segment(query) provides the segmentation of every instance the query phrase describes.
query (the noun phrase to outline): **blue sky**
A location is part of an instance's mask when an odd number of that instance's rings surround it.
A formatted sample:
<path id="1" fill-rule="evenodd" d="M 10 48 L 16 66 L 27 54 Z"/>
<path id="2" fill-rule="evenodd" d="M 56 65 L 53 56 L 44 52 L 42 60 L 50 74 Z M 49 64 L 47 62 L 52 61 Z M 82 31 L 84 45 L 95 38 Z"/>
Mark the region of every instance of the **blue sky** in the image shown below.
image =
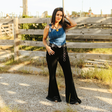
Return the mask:
<path id="1" fill-rule="evenodd" d="M 100 14 L 102 8 L 103 14 L 109 14 L 111 13 L 112 5 L 112 0 L 64 0 L 64 4 L 65 12 L 68 11 L 71 15 L 72 11 L 80 12 L 80 10 L 82 10 L 86 12 L 88 12 L 89 8 L 91 7 L 93 13 L 96 14 Z M 52 13 L 54 9 L 54 8 L 58 7 L 62 7 L 62 0 L 28 0 L 28 11 L 30 15 L 38 15 L 39 13 L 39 16 L 43 14 L 42 13 L 45 11 L 48 11 L 48 14 L 51 15 L 52 15 Z M 14 13 L 18 15 L 21 13 L 22 13 L 22 8 L 19 7 L 22 6 L 22 0 L 2 0 L 2 2 L 0 4 L 0 15 L 3 11 L 4 16 L 6 13 L 11 14 L 9 13 Z"/>

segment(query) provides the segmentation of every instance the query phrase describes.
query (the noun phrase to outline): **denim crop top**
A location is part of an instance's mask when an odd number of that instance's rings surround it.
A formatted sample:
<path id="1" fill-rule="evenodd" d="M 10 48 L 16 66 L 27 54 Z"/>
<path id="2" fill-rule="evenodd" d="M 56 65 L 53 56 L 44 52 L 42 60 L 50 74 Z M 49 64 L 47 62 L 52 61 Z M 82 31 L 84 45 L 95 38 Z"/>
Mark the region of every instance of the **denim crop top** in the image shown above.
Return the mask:
<path id="1" fill-rule="evenodd" d="M 49 42 L 52 44 L 56 44 L 54 45 L 60 46 L 64 45 L 66 42 L 66 36 L 65 32 L 63 28 L 59 28 L 57 32 L 56 29 L 52 29 L 51 27 L 53 26 L 50 24 L 49 23 L 50 28 L 49 26 L 49 35 L 48 33 L 49 37 Z"/>

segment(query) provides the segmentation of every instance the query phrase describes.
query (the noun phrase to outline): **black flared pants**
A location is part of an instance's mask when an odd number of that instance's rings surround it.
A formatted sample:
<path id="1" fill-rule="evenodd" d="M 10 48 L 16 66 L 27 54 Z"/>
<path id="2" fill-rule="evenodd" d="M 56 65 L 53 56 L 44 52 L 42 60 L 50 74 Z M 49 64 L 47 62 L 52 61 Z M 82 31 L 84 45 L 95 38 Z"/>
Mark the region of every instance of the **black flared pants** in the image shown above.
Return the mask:
<path id="1" fill-rule="evenodd" d="M 60 95 L 59 92 L 57 85 L 56 77 L 56 73 L 57 63 L 59 62 L 63 70 L 64 75 L 65 79 L 65 85 L 66 89 L 65 87 L 66 101 L 68 103 L 77 102 L 81 103 L 81 101 L 78 97 L 75 89 L 74 82 L 72 77 L 72 73 L 70 64 L 69 57 L 67 51 L 67 47 L 64 47 L 64 50 L 62 46 L 61 48 L 56 47 L 52 47 L 51 47 L 53 51 L 54 49 L 55 54 L 53 55 L 49 55 L 47 51 L 46 56 L 46 58 L 48 66 L 49 74 L 49 83 L 48 94 L 47 99 L 49 99 L 53 101 L 57 100 L 60 101 L 61 101 Z M 65 49 L 65 55 L 64 57 L 63 52 Z"/>

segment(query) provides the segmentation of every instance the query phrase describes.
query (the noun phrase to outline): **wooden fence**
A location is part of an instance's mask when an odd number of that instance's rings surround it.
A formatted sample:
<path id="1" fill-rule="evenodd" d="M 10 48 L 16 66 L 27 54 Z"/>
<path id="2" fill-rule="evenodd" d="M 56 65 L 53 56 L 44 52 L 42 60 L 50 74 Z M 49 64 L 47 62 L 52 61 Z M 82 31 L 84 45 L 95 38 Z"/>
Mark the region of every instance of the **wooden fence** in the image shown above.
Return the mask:
<path id="1" fill-rule="evenodd" d="M 5 23 L 6 24 L 2 23 L 0 25 L 0 36 L 6 35 L 9 36 L 13 35 L 13 30 L 14 32 L 13 28 L 13 24 L 9 24 Z"/>
<path id="2" fill-rule="evenodd" d="M 67 39 L 71 39 L 70 38 L 75 40 L 76 39 L 96 39 L 103 40 L 107 39 L 108 40 L 112 40 L 112 17 L 105 17 L 107 18 L 101 17 L 77 17 L 73 18 L 76 22 L 78 24 L 76 28 L 68 30 L 66 34 L 67 34 Z M 0 19 L 0 23 L 5 23 L 14 24 L 14 40 L 0 40 L 0 45 L 14 45 L 14 59 L 17 60 L 18 60 L 20 54 L 22 54 L 26 52 L 32 54 L 39 56 L 45 57 L 45 51 L 25 51 L 19 50 L 19 45 L 31 46 L 35 46 L 42 47 L 44 46 L 42 42 L 43 41 L 27 41 L 19 40 L 18 37 L 19 34 L 24 34 L 39 35 L 43 35 L 43 30 L 41 29 L 18 29 L 18 25 L 20 24 L 27 23 L 45 23 L 49 24 L 50 22 L 50 18 L 22 18 L 20 19 L 16 18 L 14 19 Z M 108 42 L 99 43 L 89 42 L 67 42 L 68 49 L 69 48 L 112 48 L 112 42 L 108 41 Z M 75 59 L 79 58 L 90 59 L 97 59 L 112 60 L 112 54 L 100 54 L 82 53 L 69 53 L 70 57 L 74 58 Z"/>

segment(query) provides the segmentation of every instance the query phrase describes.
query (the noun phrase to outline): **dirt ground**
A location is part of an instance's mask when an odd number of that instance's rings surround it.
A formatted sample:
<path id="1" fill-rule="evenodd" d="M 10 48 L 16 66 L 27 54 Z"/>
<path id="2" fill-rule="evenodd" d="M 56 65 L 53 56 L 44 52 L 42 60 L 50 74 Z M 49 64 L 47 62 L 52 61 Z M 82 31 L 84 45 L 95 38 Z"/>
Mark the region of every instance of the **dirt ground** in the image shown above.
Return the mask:
<path id="1" fill-rule="evenodd" d="M 48 101 L 45 97 L 47 96 L 48 84 L 48 76 L 44 76 L 34 75 L 30 74 L 30 75 L 23 74 L 3 73 L 1 74 L 0 75 L 0 107 L 8 106 L 12 108 L 15 107 L 22 110 L 22 112 L 53 112 L 57 110 L 59 110 L 62 112 L 65 110 L 70 109 L 71 109 L 77 112 L 112 112 L 112 94 L 110 90 L 105 86 L 95 81 L 90 80 L 86 79 L 79 79 L 75 78 L 74 81 L 76 87 L 77 93 L 82 102 L 80 105 L 68 105 L 65 101 L 65 89 L 64 78 L 57 78 L 57 81 L 60 88 L 59 90 L 62 101 L 62 102 L 57 103 Z"/>
<path id="2" fill-rule="evenodd" d="M 94 80 L 95 81 L 88 79 L 80 79 L 74 78 L 75 88 L 76 86 L 77 93 L 82 102 L 80 105 L 68 105 L 65 101 L 65 85 L 64 78 L 57 78 L 57 81 L 59 86 L 59 90 L 62 101 L 62 102 L 59 103 L 51 102 L 46 99 L 48 88 L 48 76 L 44 76 L 28 74 L 29 75 L 23 74 L 13 74 L 13 72 L 11 73 L 1 73 L 0 76 L 0 107 L 8 106 L 12 108 L 16 107 L 24 112 L 53 112 L 57 110 L 59 110 L 62 112 L 64 112 L 64 110 L 71 109 L 77 112 L 112 112 L 112 91 L 108 89 L 108 87 L 101 84 Z M 9 54 L 7 50 L 6 54 L 1 52 L 0 56 L 0 60 L 3 60 L 13 54 Z M 11 70 L 19 69 L 20 67 L 20 65 L 16 66 L 12 66 Z M 24 64 L 24 66 L 25 67 L 21 66 L 21 69 L 24 68 L 26 67 Z M 28 69 L 30 70 L 27 65 L 27 67 L 26 69 Z M 35 69 L 34 67 L 35 72 L 38 68 L 36 69 Z M 4 66 L 5 67 L 3 64 L 2 67 Z"/>

